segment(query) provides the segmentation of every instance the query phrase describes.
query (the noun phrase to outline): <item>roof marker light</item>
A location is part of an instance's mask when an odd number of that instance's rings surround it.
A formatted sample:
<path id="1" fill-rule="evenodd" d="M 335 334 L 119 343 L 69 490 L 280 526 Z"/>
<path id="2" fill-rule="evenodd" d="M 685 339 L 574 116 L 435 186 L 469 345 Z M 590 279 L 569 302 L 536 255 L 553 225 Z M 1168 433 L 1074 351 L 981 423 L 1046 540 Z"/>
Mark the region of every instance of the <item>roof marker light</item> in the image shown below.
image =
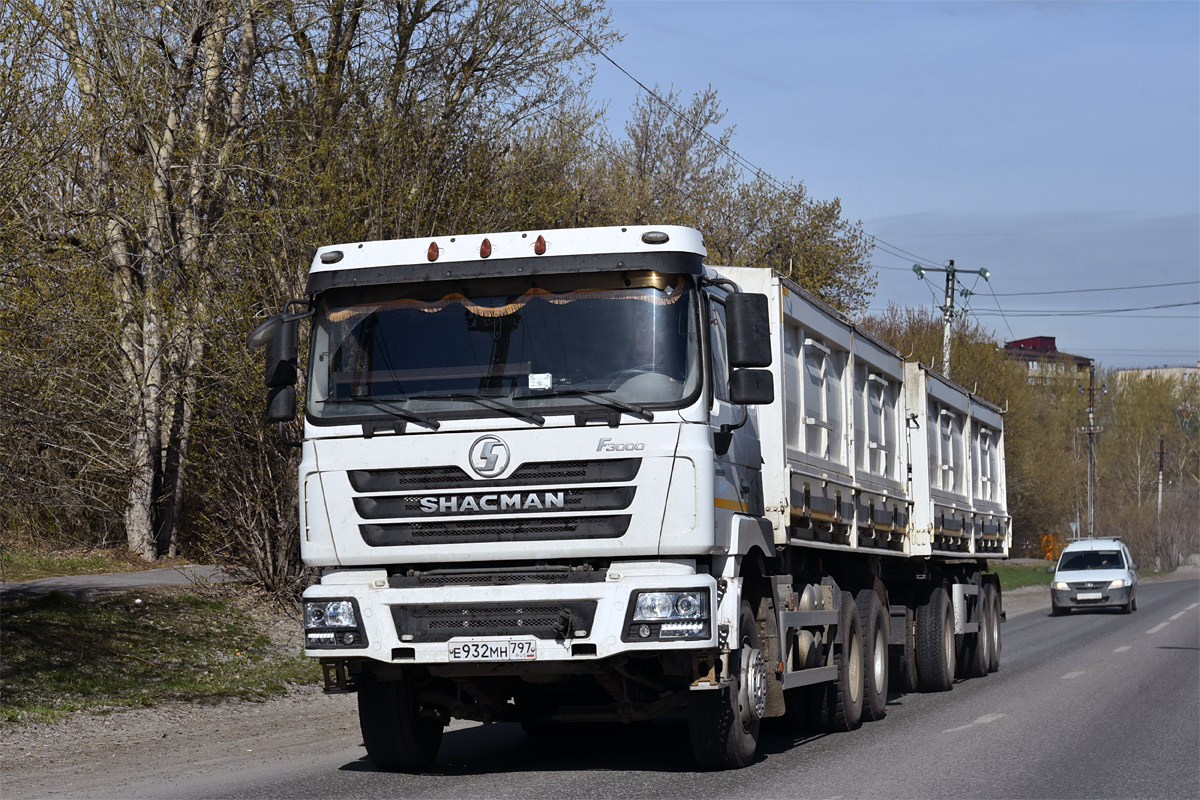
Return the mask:
<path id="1" fill-rule="evenodd" d="M 539 235 L 536 240 L 534 246 L 534 252 L 538 255 L 542 255 L 546 252 L 547 246 L 546 241 L 542 235 Z"/>
<path id="2" fill-rule="evenodd" d="M 436 261 L 440 251 L 435 241 L 430 243 L 427 253 L 427 257 L 430 262 Z"/>
<path id="3" fill-rule="evenodd" d="M 339 250 L 334 250 L 332 251 L 327 251 L 321 254 L 320 261 L 325 264 L 329 264 L 336 263 L 342 260 L 343 256 L 343 252 Z"/>
<path id="4" fill-rule="evenodd" d="M 641 239 L 645 244 L 666 244 L 669 240 L 669 236 L 667 233 L 660 231 L 649 231 L 642 234 Z"/>
<path id="5" fill-rule="evenodd" d="M 486 259 L 492 254 L 492 246 L 489 239 L 484 238 L 480 247 L 480 257 Z"/>

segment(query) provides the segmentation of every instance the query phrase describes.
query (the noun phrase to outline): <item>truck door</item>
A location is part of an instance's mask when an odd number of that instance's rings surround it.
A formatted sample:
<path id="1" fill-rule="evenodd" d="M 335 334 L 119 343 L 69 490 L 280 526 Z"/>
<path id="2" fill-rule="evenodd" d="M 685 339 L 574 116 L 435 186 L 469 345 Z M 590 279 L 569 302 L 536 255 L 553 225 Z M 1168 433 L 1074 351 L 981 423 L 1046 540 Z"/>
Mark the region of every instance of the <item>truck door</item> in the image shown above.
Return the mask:
<path id="1" fill-rule="evenodd" d="M 711 365 L 709 427 L 718 446 L 715 461 L 714 501 L 718 526 L 728 523 L 728 512 L 738 512 L 760 516 L 764 514 L 761 472 L 762 461 L 757 421 L 746 406 L 733 404 L 729 398 L 729 374 L 724 293 L 712 292 L 708 294 L 707 313 L 710 360 Z M 723 454 L 719 445 L 723 426 L 732 433 L 732 442 Z"/>

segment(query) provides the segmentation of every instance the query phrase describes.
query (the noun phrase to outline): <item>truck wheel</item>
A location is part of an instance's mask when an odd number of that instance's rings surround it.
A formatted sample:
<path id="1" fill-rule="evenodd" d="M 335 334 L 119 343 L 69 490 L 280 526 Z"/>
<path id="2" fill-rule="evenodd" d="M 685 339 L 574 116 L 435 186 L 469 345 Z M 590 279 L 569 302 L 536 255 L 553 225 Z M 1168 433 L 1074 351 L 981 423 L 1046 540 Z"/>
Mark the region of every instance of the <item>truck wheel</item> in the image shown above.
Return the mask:
<path id="1" fill-rule="evenodd" d="M 913 609 L 906 607 L 904 618 L 904 640 L 902 646 L 889 648 L 890 664 L 890 675 L 889 679 L 891 688 L 902 693 L 910 693 L 918 690 L 918 670 L 916 658 L 916 642 L 914 632 L 914 619 L 915 613 Z"/>
<path id="2" fill-rule="evenodd" d="M 730 665 L 734 680 L 718 689 L 692 691 L 688 699 L 689 731 L 696 763 L 703 769 L 713 770 L 742 768 L 752 763 L 756 756 L 760 729 L 766 703 L 766 665 L 761 648 L 757 621 L 749 603 L 742 601 L 738 622 L 740 646 L 730 653 Z"/>
<path id="3" fill-rule="evenodd" d="M 887 620 L 878 593 L 872 588 L 858 591 L 855 602 L 859 612 L 859 620 L 863 643 L 863 658 L 865 669 L 863 716 L 866 721 L 882 720 L 886 714 L 886 705 L 888 693 L 888 647 Z"/>
<path id="4" fill-rule="evenodd" d="M 862 723 L 864 700 L 864 667 L 862 637 L 860 631 L 860 619 L 853 595 L 843 591 L 841 612 L 839 618 L 839 635 L 840 645 L 835 645 L 835 662 L 839 667 L 838 678 L 831 683 L 813 686 L 813 699 L 819 713 L 822 727 L 830 731 L 847 731 L 857 729 Z"/>
<path id="5" fill-rule="evenodd" d="M 411 680 L 378 681 L 375 675 L 361 675 L 357 694 L 360 727 L 369 759 L 376 768 L 383 771 L 420 772 L 431 764 L 439 749 L 444 729 L 441 721 L 435 718 L 419 716 Z"/>
<path id="6" fill-rule="evenodd" d="M 925 602 L 917 608 L 917 628 L 916 633 L 918 670 L 921 690 L 926 692 L 947 691 L 952 688 L 956 667 L 956 650 L 952 607 L 945 586 L 934 586 Z"/>
<path id="7" fill-rule="evenodd" d="M 993 584 L 989 584 L 984 587 L 985 606 L 985 614 L 989 622 L 989 630 L 991 638 L 991 646 L 989 650 L 989 659 L 988 672 L 994 672 L 999 670 L 1001 649 L 1001 604 L 999 592 Z"/>

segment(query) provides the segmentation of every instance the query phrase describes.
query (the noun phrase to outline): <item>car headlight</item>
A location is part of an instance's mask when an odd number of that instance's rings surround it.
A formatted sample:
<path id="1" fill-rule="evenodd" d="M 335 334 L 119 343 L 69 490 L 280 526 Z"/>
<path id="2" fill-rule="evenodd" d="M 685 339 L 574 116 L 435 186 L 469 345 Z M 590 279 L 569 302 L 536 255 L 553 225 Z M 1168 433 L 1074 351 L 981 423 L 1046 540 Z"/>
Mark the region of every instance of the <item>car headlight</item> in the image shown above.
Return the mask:
<path id="1" fill-rule="evenodd" d="M 1069 585 L 1065 582 L 1061 581 L 1057 581 L 1053 583 L 1053 588 L 1057 590 L 1062 590 L 1064 591 L 1069 589 Z"/>
<path id="2" fill-rule="evenodd" d="M 676 639 L 708 639 L 711 633 L 710 618 L 710 599 L 708 589 L 688 589 L 684 590 L 663 590 L 635 592 L 631 598 L 632 610 L 627 620 L 623 641 L 652 641 Z"/>
<path id="3" fill-rule="evenodd" d="M 353 603 L 348 600 L 337 600 L 333 601 L 305 602 L 305 628 L 357 628 L 357 621 Z"/>
<path id="4" fill-rule="evenodd" d="M 1129 585 L 1129 581 L 1122 579 L 1114 579 L 1109 585 L 1108 589 L 1118 589 L 1123 588 Z"/>
<path id="5" fill-rule="evenodd" d="M 653 622 L 671 620 L 698 620 L 707 618 L 707 592 L 695 590 L 678 592 L 644 592 L 639 594 L 636 601 L 633 622 Z"/>

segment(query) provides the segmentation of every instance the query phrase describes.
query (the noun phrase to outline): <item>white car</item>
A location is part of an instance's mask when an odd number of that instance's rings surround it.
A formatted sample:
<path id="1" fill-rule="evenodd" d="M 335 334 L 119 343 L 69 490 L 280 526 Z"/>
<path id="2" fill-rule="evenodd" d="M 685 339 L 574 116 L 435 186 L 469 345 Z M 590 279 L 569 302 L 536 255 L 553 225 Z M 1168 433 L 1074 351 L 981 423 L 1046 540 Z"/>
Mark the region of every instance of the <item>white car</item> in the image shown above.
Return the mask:
<path id="1" fill-rule="evenodd" d="M 1057 616 L 1069 613 L 1072 608 L 1117 607 L 1124 613 L 1131 613 L 1136 610 L 1137 565 L 1133 561 L 1127 546 L 1117 539 L 1096 539 L 1073 541 L 1063 550 L 1056 568 L 1051 586 L 1052 613 Z"/>

